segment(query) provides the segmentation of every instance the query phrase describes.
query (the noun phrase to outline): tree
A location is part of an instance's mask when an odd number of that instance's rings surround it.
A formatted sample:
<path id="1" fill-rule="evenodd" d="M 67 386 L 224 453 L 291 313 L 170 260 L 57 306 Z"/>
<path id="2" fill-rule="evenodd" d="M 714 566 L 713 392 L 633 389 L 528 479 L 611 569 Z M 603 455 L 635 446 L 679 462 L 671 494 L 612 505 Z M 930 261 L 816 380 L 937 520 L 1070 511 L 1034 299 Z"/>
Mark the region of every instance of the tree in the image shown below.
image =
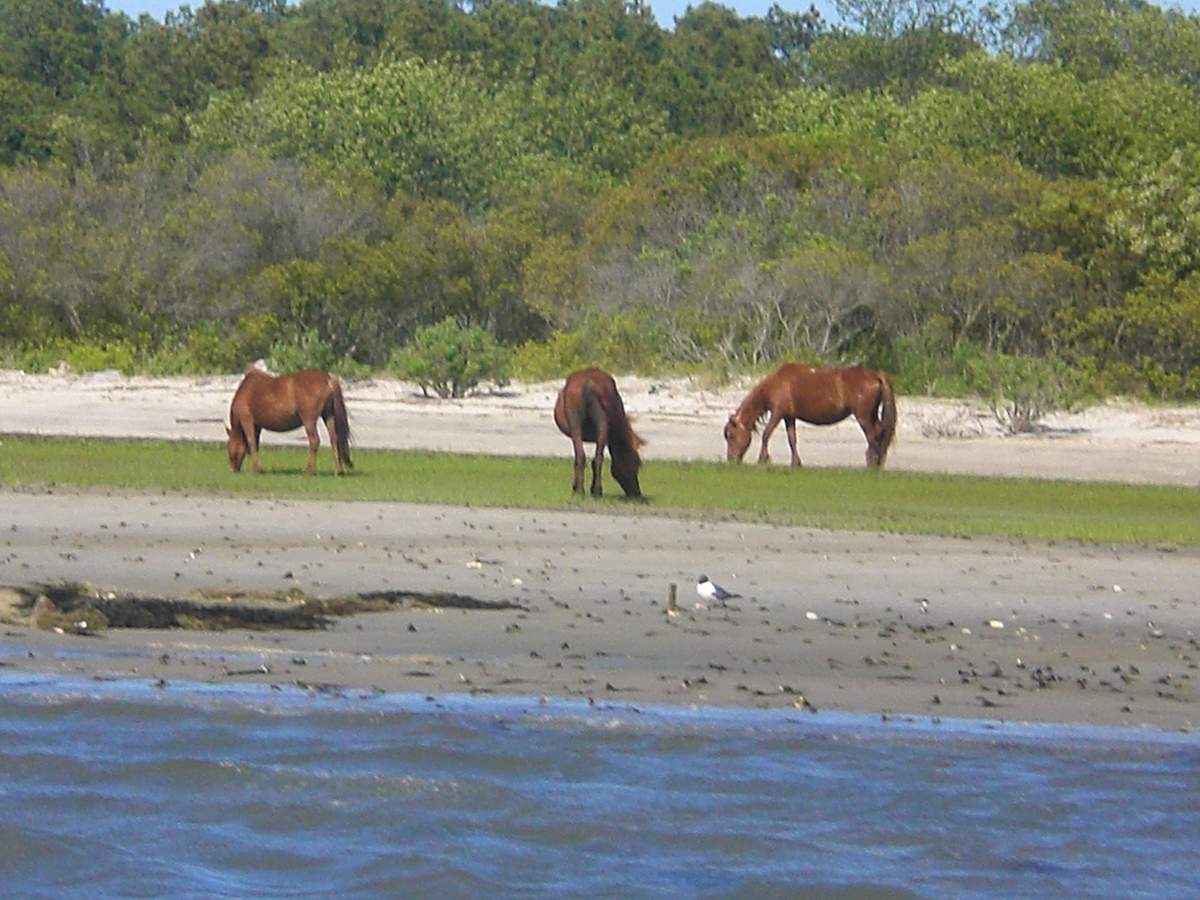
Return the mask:
<path id="1" fill-rule="evenodd" d="M 815 5 L 811 5 L 807 11 L 801 13 L 786 10 L 777 3 L 773 3 L 766 14 L 765 21 L 773 51 L 788 66 L 798 66 L 819 36 L 826 32 L 826 25 Z"/>
<path id="2" fill-rule="evenodd" d="M 103 0 L 0 0 L 0 74 L 45 87 L 60 100 L 74 96 L 84 89 L 103 63 L 106 51 L 105 10 Z"/>
<path id="3" fill-rule="evenodd" d="M 762 19 L 740 19 L 733 11 L 710 1 L 690 8 L 677 20 L 674 32 L 666 41 L 662 60 L 653 77 L 655 103 L 669 112 L 672 131 L 684 135 L 713 135 L 742 131 L 749 125 L 754 106 L 767 91 L 782 79 L 783 71 L 773 51 L 771 33 Z"/>
<path id="4" fill-rule="evenodd" d="M 1134 167 L 1120 193 L 1126 203 L 1112 214 L 1111 227 L 1128 248 L 1156 271 L 1184 278 L 1200 268 L 1200 150 L 1200 146 L 1191 144 L 1177 149 L 1160 162 L 1150 162 Z"/>

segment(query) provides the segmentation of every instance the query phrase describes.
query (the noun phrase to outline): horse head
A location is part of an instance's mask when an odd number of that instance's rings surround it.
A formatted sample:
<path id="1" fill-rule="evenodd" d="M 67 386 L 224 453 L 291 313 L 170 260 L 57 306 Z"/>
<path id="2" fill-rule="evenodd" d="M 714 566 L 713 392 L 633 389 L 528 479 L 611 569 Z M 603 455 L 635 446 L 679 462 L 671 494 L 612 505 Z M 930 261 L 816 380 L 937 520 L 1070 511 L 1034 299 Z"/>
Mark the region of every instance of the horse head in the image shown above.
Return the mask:
<path id="1" fill-rule="evenodd" d="M 236 429 L 227 427 L 227 448 L 230 467 L 233 472 L 239 472 L 247 452 L 245 439 L 240 427 Z"/>
<path id="2" fill-rule="evenodd" d="M 741 462 L 751 442 L 753 428 L 745 425 L 740 421 L 736 414 L 731 414 L 724 428 L 723 435 L 727 445 L 727 461 Z"/>
<path id="3" fill-rule="evenodd" d="M 638 477 L 641 461 L 636 448 L 630 448 L 619 451 L 614 447 L 610 445 L 611 457 L 611 473 L 628 497 L 642 497 Z"/>

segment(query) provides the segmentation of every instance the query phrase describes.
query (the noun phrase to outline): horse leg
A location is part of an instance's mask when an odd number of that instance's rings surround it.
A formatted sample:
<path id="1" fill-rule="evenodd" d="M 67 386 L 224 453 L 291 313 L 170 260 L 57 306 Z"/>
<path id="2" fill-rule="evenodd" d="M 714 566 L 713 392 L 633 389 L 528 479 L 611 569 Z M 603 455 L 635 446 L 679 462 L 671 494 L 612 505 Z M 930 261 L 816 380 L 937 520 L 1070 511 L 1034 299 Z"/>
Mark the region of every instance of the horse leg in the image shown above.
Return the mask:
<path id="1" fill-rule="evenodd" d="M 249 444 L 249 449 L 251 457 L 251 465 L 253 474 L 261 474 L 261 469 L 258 452 L 262 427 L 254 423 L 250 428 L 246 428 L 243 424 L 243 432 Z"/>
<path id="2" fill-rule="evenodd" d="M 602 472 L 605 450 L 608 438 L 608 428 L 607 421 L 602 418 L 596 425 L 596 450 L 592 465 L 592 480 L 590 492 L 593 497 L 601 497 L 603 492 L 602 485 Z"/>
<path id="3" fill-rule="evenodd" d="M 785 427 L 789 446 L 791 454 L 791 465 L 794 467 L 801 467 L 802 463 L 797 450 L 797 440 L 795 418 L 785 418 Z"/>
<path id="4" fill-rule="evenodd" d="M 777 427 L 783 417 L 776 412 L 772 412 L 766 425 L 763 431 L 761 450 L 758 459 L 758 463 L 766 463 L 770 460 L 768 448 L 768 443 L 773 432 Z"/>
<path id="5" fill-rule="evenodd" d="M 335 462 L 335 474 L 340 476 L 344 474 L 344 464 L 341 457 L 339 437 L 334 416 L 331 412 L 325 419 L 325 422 Z"/>
<path id="6" fill-rule="evenodd" d="M 855 418 L 863 432 L 867 442 L 866 456 L 866 468 L 878 468 L 880 464 L 880 454 L 879 439 L 880 425 L 872 421 L 869 413 L 865 417 L 855 412 Z"/>
<path id="7" fill-rule="evenodd" d="M 571 434 L 574 452 L 574 473 L 572 487 L 572 492 L 581 496 L 584 492 L 583 485 L 586 462 L 586 455 L 583 444 L 581 427 L 576 425 L 572 430 Z"/>
<path id="8" fill-rule="evenodd" d="M 308 441 L 309 450 L 306 471 L 308 475 L 316 475 L 316 465 L 317 453 L 319 446 L 319 435 L 317 431 L 316 420 L 304 421 L 304 427 Z"/>

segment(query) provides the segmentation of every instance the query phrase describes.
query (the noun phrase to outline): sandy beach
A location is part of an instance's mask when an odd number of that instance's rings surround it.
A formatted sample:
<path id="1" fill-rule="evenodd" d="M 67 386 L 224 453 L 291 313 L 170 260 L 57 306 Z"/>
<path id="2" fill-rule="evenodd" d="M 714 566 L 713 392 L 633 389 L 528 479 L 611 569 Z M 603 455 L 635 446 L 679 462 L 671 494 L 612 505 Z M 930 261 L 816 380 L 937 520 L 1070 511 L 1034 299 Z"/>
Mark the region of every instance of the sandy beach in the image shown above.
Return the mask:
<path id="1" fill-rule="evenodd" d="M 177 596 L 193 590 L 302 590 L 312 596 L 379 590 L 451 591 L 487 602 L 519 604 L 520 609 L 409 609 L 339 618 L 328 631 L 210 631 L 118 629 L 90 638 L 5 624 L 2 663 L 13 669 L 101 677 L 230 682 L 243 681 L 436 693 L 461 691 L 586 698 L 609 702 L 836 709 L 868 712 L 1194 728 L 1200 720 L 1196 689 L 1197 553 L 889 536 L 574 513 L 547 513 L 388 504 L 337 504 L 55 493 L 0 493 L 7 521 L 0 550 L 0 585 L 69 579 L 151 596 Z M 700 608 L 693 584 L 701 570 L 743 596 L 725 607 Z M 679 613 L 664 609 L 669 583 L 679 586 Z"/>
<path id="2" fill-rule="evenodd" d="M 385 591 L 451 592 L 511 609 L 408 608 L 342 617 L 321 631 L 114 629 L 92 638 L 34 628 L 9 605 L 0 641 L 0 663 L 10 669 L 152 680 L 255 681 L 312 687 L 584 697 L 598 701 L 852 710 L 861 712 L 1194 728 L 1200 723 L 1196 686 L 1200 555 L 1195 551 L 912 537 L 585 513 L 548 513 L 391 504 L 337 504 L 55 492 L 0 492 L 0 586 L 81 581 L 100 589 L 176 599 L 195 592 L 288 591 L 314 597 Z M 901 400 L 901 441 L 891 461 L 895 468 L 1193 484 L 1200 437 L 1200 410 L 1111 406 L 1056 418 L 1044 434 L 1002 438 L 979 408 L 927 400 Z M 216 439 L 236 379 L 55 378 L 11 373 L 0 374 L 0 432 Z M 556 385 L 529 386 L 460 401 L 425 401 L 410 384 L 366 382 L 351 386 L 348 399 L 360 446 L 560 454 L 567 448 L 548 418 Z M 719 458 L 719 427 L 744 386 L 709 392 L 689 383 L 624 379 L 626 401 L 648 439 L 647 458 Z M 813 465 L 858 465 L 863 442 L 854 425 L 802 430 L 801 453 Z M 693 587 L 702 572 L 743 596 L 724 608 L 701 605 Z M 670 584 L 678 586 L 678 613 L 665 611 Z M 775 460 L 787 458 L 781 435 Z"/>

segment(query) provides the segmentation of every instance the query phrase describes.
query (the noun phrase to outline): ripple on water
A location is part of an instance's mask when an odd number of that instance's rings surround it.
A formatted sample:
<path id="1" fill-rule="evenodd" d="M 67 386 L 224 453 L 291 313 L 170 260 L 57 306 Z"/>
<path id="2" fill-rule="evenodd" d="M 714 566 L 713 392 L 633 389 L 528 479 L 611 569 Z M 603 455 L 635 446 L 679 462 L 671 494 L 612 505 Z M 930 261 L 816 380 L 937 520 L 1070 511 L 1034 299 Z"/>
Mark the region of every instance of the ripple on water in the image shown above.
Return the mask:
<path id="1" fill-rule="evenodd" d="M 476 895 L 486 893 L 747 896 L 886 896 L 1099 894 L 1185 896 L 1200 894 L 1200 742 L 1194 736 L 1047 727 L 988 729 L 973 723 L 889 725 L 851 716 L 589 707 L 576 704 L 452 697 L 319 698 L 295 692 L 174 685 L 166 692 L 135 684 L 0 678 L 0 879 L 15 893 L 173 894 L 223 896 L 353 893 Z"/>

